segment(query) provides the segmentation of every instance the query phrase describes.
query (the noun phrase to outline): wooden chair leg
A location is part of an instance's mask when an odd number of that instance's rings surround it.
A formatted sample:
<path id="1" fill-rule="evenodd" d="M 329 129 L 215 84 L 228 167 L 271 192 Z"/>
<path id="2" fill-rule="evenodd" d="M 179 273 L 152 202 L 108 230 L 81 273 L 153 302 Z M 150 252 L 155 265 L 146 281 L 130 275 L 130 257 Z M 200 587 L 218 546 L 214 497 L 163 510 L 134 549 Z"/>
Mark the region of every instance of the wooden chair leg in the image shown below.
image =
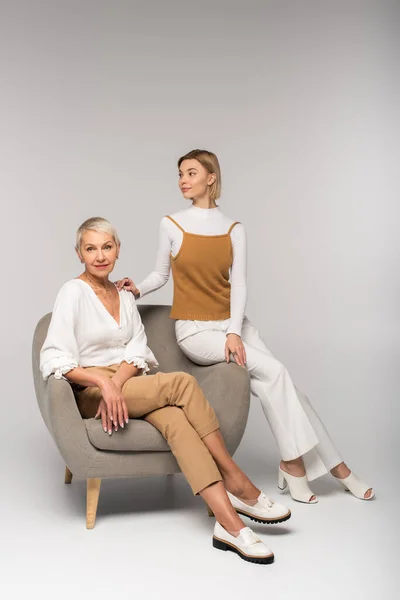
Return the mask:
<path id="1" fill-rule="evenodd" d="M 70 484 L 72 480 L 73 476 L 72 472 L 70 471 L 68 467 L 66 467 L 65 472 L 65 484 Z"/>
<path id="2" fill-rule="evenodd" d="M 209 517 L 213 517 L 215 516 L 213 512 L 209 506 L 207 504 L 207 509 L 208 515 Z"/>
<path id="3" fill-rule="evenodd" d="M 95 524 L 98 504 L 100 490 L 101 480 L 100 478 L 88 478 L 87 481 L 87 504 L 86 521 L 86 525 L 87 529 L 93 529 Z"/>

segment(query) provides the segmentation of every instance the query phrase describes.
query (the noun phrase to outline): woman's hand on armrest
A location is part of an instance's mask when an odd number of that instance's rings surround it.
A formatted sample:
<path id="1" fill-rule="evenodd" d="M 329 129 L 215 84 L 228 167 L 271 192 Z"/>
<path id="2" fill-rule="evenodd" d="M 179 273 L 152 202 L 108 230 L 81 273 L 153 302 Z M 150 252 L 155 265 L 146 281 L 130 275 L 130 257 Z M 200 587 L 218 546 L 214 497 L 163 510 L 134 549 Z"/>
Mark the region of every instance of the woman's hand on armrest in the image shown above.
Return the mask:
<path id="1" fill-rule="evenodd" d="M 122 279 L 115 282 L 116 288 L 117 286 L 118 291 L 120 291 L 124 289 L 131 292 L 135 297 L 135 298 L 139 298 L 140 296 L 140 291 L 136 286 L 132 279 L 126 277 Z"/>

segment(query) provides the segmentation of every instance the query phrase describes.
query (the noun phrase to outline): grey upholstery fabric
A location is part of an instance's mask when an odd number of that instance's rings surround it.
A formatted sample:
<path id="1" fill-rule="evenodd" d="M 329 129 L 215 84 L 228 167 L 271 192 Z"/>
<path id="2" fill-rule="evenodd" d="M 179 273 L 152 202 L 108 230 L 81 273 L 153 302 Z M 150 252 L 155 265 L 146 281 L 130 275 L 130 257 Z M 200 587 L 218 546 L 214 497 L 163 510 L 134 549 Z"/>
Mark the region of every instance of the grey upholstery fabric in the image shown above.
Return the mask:
<path id="1" fill-rule="evenodd" d="M 90 442 L 98 449 L 114 451 L 158 451 L 162 452 L 169 451 L 169 446 L 157 429 L 145 421 L 138 419 L 131 419 L 127 427 L 118 431 L 116 435 L 106 435 L 103 430 L 100 421 L 95 419 L 84 419 L 87 432 Z"/>
<path id="2" fill-rule="evenodd" d="M 45 338 L 51 315 L 47 314 L 39 321 L 34 334 L 32 352 L 32 362 L 35 390 L 41 414 L 66 464 L 76 477 L 101 477 L 146 476 L 179 472 L 179 468 L 163 437 L 152 425 L 140 420 L 132 420 L 126 429 L 109 436 L 103 432 L 100 421 L 92 419 L 81 419 L 71 387 L 66 380 L 57 380 L 52 376 L 44 383 L 39 368 L 39 353 Z M 247 371 L 232 363 L 228 364 L 223 363 L 207 367 L 197 366 L 184 356 L 175 341 L 174 321 L 169 318 L 170 306 L 140 305 L 139 309 L 146 331 L 149 345 L 156 356 L 160 365 L 159 370 L 166 372 L 185 371 L 195 376 L 209 401 L 216 411 L 228 449 L 232 454 L 237 448 L 243 435 L 248 416 L 250 396 L 249 376 Z"/>

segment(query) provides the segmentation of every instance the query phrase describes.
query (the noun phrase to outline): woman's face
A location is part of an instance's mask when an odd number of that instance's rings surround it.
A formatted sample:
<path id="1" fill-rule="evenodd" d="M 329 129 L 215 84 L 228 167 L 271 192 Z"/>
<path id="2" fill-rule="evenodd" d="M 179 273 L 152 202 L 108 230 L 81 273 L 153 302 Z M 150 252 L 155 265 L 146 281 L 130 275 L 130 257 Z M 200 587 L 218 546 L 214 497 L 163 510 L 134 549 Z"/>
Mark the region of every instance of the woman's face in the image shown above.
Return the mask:
<path id="1" fill-rule="evenodd" d="M 195 159 L 189 159 L 182 161 L 179 170 L 179 186 L 182 193 L 186 199 L 197 200 L 208 196 L 209 194 L 210 185 L 215 181 L 215 174 L 209 173 L 201 163 Z"/>
<path id="2" fill-rule="evenodd" d="M 83 232 L 80 249 L 78 253 L 79 258 L 84 262 L 86 270 L 89 274 L 97 278 L 106 279 L 113 270 L 117 258 L 119 253 L 119 247 L 112 236 L 107 233 L 90 230 Z"/>

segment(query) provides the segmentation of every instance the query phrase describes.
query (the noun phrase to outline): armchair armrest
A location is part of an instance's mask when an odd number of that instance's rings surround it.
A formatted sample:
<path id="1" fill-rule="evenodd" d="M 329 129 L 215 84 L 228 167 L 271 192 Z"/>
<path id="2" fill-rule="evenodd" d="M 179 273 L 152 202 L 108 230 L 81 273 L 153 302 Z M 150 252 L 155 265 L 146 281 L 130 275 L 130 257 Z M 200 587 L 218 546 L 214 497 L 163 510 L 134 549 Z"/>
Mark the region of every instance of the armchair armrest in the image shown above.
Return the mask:
<path id="1" fill-rule="evenodd" d="M 97 452 L 89 441 L 84 422 L 78 409 L 72 389 L 69 383 L 63 379 L 59 380 L 50 375 L 44 388 L 43 409 L 46 424 L 65 462 L 74 475 L 85 478 L 96 458 Z"/>

